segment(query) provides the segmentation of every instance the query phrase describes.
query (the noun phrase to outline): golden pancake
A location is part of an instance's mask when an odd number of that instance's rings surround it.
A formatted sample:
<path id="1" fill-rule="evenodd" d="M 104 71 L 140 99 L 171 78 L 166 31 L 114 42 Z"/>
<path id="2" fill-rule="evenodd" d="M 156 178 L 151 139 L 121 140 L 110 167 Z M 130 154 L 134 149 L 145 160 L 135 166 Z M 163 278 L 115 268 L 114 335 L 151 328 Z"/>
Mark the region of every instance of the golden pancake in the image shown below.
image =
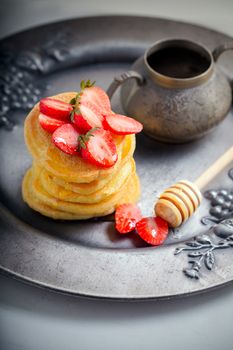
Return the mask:
<path id="1" fill-rule="evenodd" d="M 112 177 L 116 176 L 119 170 L 115 168 L 115 170 L 109 175 L 90 182 L 88 183 L 78 183 L 65 181 L 61 178 L 58 176 L 53 176 L 53 179 L 55 183 L 70 191 L 81 194 L 90 194 L 99 190 L 105 186 L 112 178 Z M 129 137 L 131 138 L 126 137 L 124 142 L 122 154 L 122 159 L 119 168 L 120 168 L 133 157 L 132 156 L 135 148 L 135 137 Z M 53 174 L 49 172 L 52 176 Z"/>
<path id="2" fill-rule="evenodd" d="M 74 204 L 68 203 L 69 209 L 67 206 L 67 202 L 61 201 L 51 196 L 42 189 L 37 179 L 33 178 L 31 169 L 29 169 L 24 176 L 22 189 L 23 197 L 30 207 L 35 210 L 46 216 L 56 219 L 72 220 L 79 219 L 85 219 L 93 217 L 104 216 L 114 212 L 118 205 L 124 203 L 133 203 L 137 201 L 140 194 L 140 185 L 139 180 L 136 174 L 133 174 L 122 188 L 120 192 L 109 200 L 103 201 L 97 204 Z"/>
<path id="3" fill-rule="evenodd" d="M 117 174 L 113 177 L 111 177 L 110 181 L 102 188 L 90 194 L 79 194 L 75 192 L 68 190 L 54 182 L 54 177 L 50 174 L 44 169 L 42 169 L 37 165 L 33 165 L 33 170 L 34 176 L 38 176 L 41 184 L 44 189 L 52 196 L 59 199 L 70 202 L 85 203 L 97 203 L 118 191 L 129 176 L 135 172 L 135 161 L 131 158 L 127 163 L 123 165 Z"/>
<path id="4" fill-rule="evenodd" d="M 127 135 L 121 142 L 117 147 L 118 159 L 114 166 L 108 168 L 102 169 L 98 167 L 87 162 L 80 157 L 76 156 L 64 155 L 72 158 L 70 161 L 69 166 L 63 162 L 62 158 L 64 154 L 60 155 L 61 151 L 58 149 L 56 149 L 56 157 L 54 155 L 53 159 L 40 160 L 41 166 L 43 166 L 51 173 L 56 177 L 63 179 L 66 182 L 75 182 L 79 184 L 82 183 L 89 183 L 98 179 L 107 177 L 117 172 L 120 167 L 131 157 L 134 151 L 135 147 L 135 135 Z M 125 157 L 122 160 L 122 155 Z M 71 165 L 73 161 L 73 166 Z"/>
<path id="5" fill-rule="evenodd" d="M 107 208 L 113 204 L 111 203 L 116 203 L 122 195 L 121 191 L 124 191 L 125 185 L 128 183 L 129 179 L 128 177 L 126 180 L 118 191 L 102 201 L 101 202 L 88 204 L 84 203 L 70 202 L 64 201 L 55 197 L 51 196 L 43 187 L 40 181 L 40 177 L 34 176 L 33 171 L 31 174 L 32 179 L 31 181 L 32 191 L 38 199 L 55 209 L 61 210 L 66 212 L 77 213 L 81 213 L 89 215 L 93 212 L 93 214 L 100 212 L 98 211 L 104 212 L 109 209 Z"/>

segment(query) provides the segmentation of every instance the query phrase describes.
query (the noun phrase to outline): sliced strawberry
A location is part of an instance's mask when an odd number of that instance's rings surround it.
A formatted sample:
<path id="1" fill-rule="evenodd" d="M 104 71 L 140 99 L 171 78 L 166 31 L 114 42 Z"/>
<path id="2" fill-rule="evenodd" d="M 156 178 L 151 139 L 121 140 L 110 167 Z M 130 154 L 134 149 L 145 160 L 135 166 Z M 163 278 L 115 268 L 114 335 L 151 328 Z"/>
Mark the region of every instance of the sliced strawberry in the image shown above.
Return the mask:
<path id="1" fill-rule="evenodd" d="M 103 127 L 102 122 L 104 118 L 103 117 L 98 111 L 95 107 L 88 102 L 86 105 L 81 105 L 80 104 L 79 109 L 81 113 L 75 113 L 73 118 L 73 122 L 81 133 L 85 133 L 91 129 L 95 127 L 101 128 Z"/>
<path id="2" fill-rule="evenodd" d="M 81 153 L 82 151 L 82 157 L 91 163 L 97 165 L 95 166 L 103 167 L 107 168 L 113 166 L 116 162 L 118 158 L 116 146 L 114 142 L 110 132 L 106 131 L 103 129 L 97 129 L 92 132 L 91 135 L 85 143 L 85 148 L 82 148 Z"/>
<path id="3" fill-rule="evenodd" d="M 123 234 L 131 232 L 136 227 L 136 223 L 142 219 L 142 215 L 140 210 L 137 205 L 133 204 L 123 204 L 119 206 L 118 206 L 115 213 L 115 221 L 116 225 L 115 226 L 118 232 Z"/>
<path id="4" fill-rule="evenodd" d="M 143 240 L 152 245 L 158 245 L 162 244 L 165 240 L 168 234 L 168 224 L 166 221 L 159 217 L 148 217 L 141 219 L 136 225 L 136 229 L 139 235 Z"/>
<path id="5" fill-rule="evenodd" d="M 53 141 L 56 146 L 65 153 L 72 155 L 76 155 L 78 154 L 77 150 L 79 141 L 78 143 L 79 134 L 75 128 L 72 124 L 67 123 L 61 126 L 53 133 L 52 138 Z"/>
<path id="6" fill-rule="evenodd" d="M 49 117 L 41 113 L 39 115 L 39 122 L 42 128 L 46 131 L 50 133 L 53 133 L 57 128 L 66 123 L 66 122 L 61 120 Z"/>
<path id="7" fill-rule="evenodd" d="M 142 124 L 134 119 L 123 115 L 117 114 L 112 114 L 105 117 L 104 126 L 105 130 L 109 130 L 114 133 L 120 135 L 135 134 L 140 132 L 143 128 Z"/>
<path id="8" fill-rule="evenodd" d="M 71 104 L 70 104 L 56 99 L 50 98 L 45 98 L 41 100 L 39 105 L 41 113 L 54 118 L 68 121 L 73 108 L 72 108 Z"/>
<path id="9" fill-rule="evenodd" d="M 85 105 L 85 107 L 88 103 L 92 104 L 99 113 L 104 116 L 111 114 L 111 107 L 109 98 L 105 91 L 101 88 L 96 86 L 91 86 L 93 87 L 88 87 L 84 89 L 81 95 L 80 102 L 80 106 Z"/>

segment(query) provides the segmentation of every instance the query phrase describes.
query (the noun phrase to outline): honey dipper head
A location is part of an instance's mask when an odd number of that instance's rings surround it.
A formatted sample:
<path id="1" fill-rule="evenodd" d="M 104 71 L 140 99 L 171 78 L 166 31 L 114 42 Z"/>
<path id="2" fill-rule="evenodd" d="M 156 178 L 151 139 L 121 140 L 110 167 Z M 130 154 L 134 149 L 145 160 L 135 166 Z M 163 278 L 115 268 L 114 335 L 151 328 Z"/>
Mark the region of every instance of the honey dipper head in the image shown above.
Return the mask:
<path id="1" fill-rule="evenodd" d="M 199 206 L 201 202 L 202 198 L 201 193 L 198 188 L 195 184 L 186 180 L 182 180 L 164 191 L 155 205 L 155 215 L 160 217 L 167 221 L 170 227 L 174 228 L 179 226 L 191 216 Z"/>

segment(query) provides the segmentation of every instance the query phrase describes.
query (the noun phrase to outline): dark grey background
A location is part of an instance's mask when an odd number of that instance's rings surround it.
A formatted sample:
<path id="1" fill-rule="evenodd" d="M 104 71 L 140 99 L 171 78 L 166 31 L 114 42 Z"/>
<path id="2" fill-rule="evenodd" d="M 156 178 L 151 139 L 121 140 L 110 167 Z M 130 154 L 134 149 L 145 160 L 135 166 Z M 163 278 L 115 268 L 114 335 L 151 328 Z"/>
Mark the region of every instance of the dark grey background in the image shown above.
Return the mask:
<path id="1" fill-rule="evenodd" d="M 233 348 L 233 338 L 232 329 L 233 315 L 232 311 L 233 301 L 233 285 L 206 294 L 173 301 L 129 303 L 87 300 L 60 295 L 29 286 L 0 275 L 0 349 L 9 350 L 66 349 L 70 350 L 103 349 L 146 349 L 190 349 L 216 349 L 229 350 Z M 100 0 L 96 1 L 92 0 L 39 1 L 25 0 L 13 1 L 0 0 L 0 36 L 2 37 L 28 27 L 56 20 L 81 16 L 105 14 L 128 14 L 156 16 L 177 19 L 204 25 L 224 32 L 233 36 L 233 0 L 216 1 L 206 0 L 152 1 L 146 0 L 127 2 L 123 0 L 114 1 Z"/>

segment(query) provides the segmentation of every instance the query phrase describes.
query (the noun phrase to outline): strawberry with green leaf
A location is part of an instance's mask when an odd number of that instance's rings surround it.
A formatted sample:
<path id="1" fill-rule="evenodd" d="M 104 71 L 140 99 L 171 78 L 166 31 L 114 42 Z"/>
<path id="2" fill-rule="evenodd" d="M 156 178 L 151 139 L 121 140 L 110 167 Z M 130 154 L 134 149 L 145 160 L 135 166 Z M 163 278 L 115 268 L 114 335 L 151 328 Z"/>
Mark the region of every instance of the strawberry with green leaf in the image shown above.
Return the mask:
<path id="1" fill-rule="evenodd" d="M 85 134 L 79 134 L 75 125 L 68 123 L 56 129 L 52 136 L 53 143 L 61 150 L 67 154 L 72 155 L 81 155 L 83 159 L 84 159 L 93 164 L 105 168 L 113 166 L 116 162 L 118 158 L 116 146 L 110 132 L 103 130 L 105 129 L 94 128 L 90 130 Z"/>
<path id="2" fill-rule="evenodd" d="M 100 167 L 112 167 L 116 162 L 118 157 L 116 146 L 113 139 L 112 134 L 126 135 L 136 133 L 142 130 L 142 125 L 133 119 L 112 112 L 109 98 L 102 88 L 94 86 L 95 82 L 88 81 L 83 80 L 80 84 L 80 91 L 67 103 L 51 98 L 41 99 L 39 107 L 40 107 L 39 122 L 43 129 L 52 134 L 53 143 L 61 150 L 66 153 L 72 155 L 80 155 L 89 162 Z"/>
<path id="3" fill-rule="evenodd" d="M 93 164 L 97 166 L 107 168 L 113 166 L 117 162 L 118 156 L 116 146 L 114 141 L 110 132 L 103 129 L 95 128 L 83 136 L 81 134 L 79 137 L 79 143 L 81 150 L 81 154 L 84 159 Z"/>
<path id="4" fill-rule="evenodd" d="M 111 106 L 109 98 L 105 91 L 99 87 L 93 85 L 89 86 L 87 84 L 85 85 L 80 85 L 83 86 L 82 92 L 79 103 L 80 103 L 80 106 L 84 106 L 91 105 L 93 109 L 103 116 L 104 116 L 108 115 L 112 113 L 111 108 Z"/>
<path id="5" fill-rule="evenodd" d="M 103 128 L 104 116 L 111 114 L 111 107 L 109 98 L 103 89 L 94 86 L 95 82 L 92 84 L 90 80 L 86 81 L 88 82 L 82 81 L 80 85 L 81 89 L 80 93 L 77 94 L 75 98 L 70 101 L 73 106 L 72 121 L 77 127 L 80 131 L 84 133 L 91 129 L 95 127 Z"/>
<path id="6" fill-rule="evenodd" d="M 103 128 L 103 122 L 104 118 L 95 108 L 91 103 L 86 103 L 86 105 L 80 105 L 78 109 L 75 112 L 73 118 L 73 122 L 77 127 L 80 132 L 84 133 L 95 127 Z"/>

